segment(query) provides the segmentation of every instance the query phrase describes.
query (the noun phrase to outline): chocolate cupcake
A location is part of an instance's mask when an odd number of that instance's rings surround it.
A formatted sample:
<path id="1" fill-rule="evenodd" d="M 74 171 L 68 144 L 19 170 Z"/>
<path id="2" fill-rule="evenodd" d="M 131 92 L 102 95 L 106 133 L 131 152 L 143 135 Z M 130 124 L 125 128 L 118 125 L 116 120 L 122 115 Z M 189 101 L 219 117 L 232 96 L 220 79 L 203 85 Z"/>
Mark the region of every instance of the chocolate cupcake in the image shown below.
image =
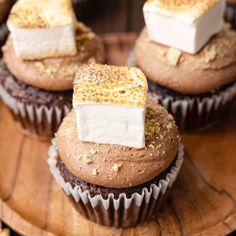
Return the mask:
<path id="1" fill-rule="evenodd" d="M 183 161 L 183 147 L 179 142 L 178 130 L 172 117 L 165 109 L 150 99 L 146 102 L 147 85 L 145 77 L 139 69 L 121 67 L 94 65 L 80 68 L 75 81 L 73 100 L 74 110 L 64 119 L 49 150 L 49 156 L 48 161 L 50 169 L 55 179 L 71 200 L 80 214 L 93 222 L 107 226 L 118 227 L 131 227 L 146 221 L 154 219 L 158 216 L 158 212 L 164 201 L 177 176 Z"/>
<path id="2" fill-rule="evenodd" d="M 19 0 L 13 8 L 9 18 L 8 23 L 11 33 L 3 49 L 3 57 L 4 61 L 1 62 L 0 79 L 0 95 L 5 104 L 8 106 L 15 118 L 20 124 L 25 132 L 34 136 L 38 136 L 43 139 L 47 139 L 53 137 L 63 118 L 71 109 L 72 84 L 75 72 L 81 65 L 94 62 L 104 62 L 104 50 L 101 41 L 91 30 L 81 23 L 77 22 L 73 23 L 73 15 L 72 6 L 67 6 L 68 1 L 60 1 L 59 6 L 54 6 L 62 12 L 60 19 L 69 20 L 68 26 L 56 27 L 55 23 L 60 24 L 53 14 L 50 19 L 56 22 L 51 22 L 46 19 L 42 18 L 44 11 L 47 11 L 47 7 L 55 7 L 50 6 L 50 2 L 34 1 L 35 6 L 27 5 L 28 0 Z M 24 12 L 30 10 L 26 8 L 36 7 L 38 10 L 36 15 L 30 16 L 26 14 L 24 19 Z M 17 11 L 21 11 L 21 18 L 18 18 Z M 37 31 L 43 38 L 37 39 Z M 73 47 L 73 37 L 75 41 L 75 50 Z M 73 36 L 73 27 L 75 27 L 75 31 Z M 28 38 L 32 40 L 27 42 Z M 42 41 L 38 47 L 39 41 Z M 21 29 L 24 24 L 25 28 Z M 37 24 L 39 28 L 35 28 Z M 52 34 L 54 38 L 51 38 Z"/>
<path id="3" fill-rule="evenodd" d="M 236 93 L 236 76 L 235 78 L 236 69 L 234 65 L 236 61 L 236 45 L 236 34 L 229 27 L 225 27 L 223 31 L 212 39 L 198 54 L 192 55 L 185 53 L 179 50 L 167 47 L 150 41 L 146 30 L 143 31 L 137 41 L 135 49 L 135 56 L 138 66 L 142 69 L 149 79 L 149 90 L 153 95 L 174 117 L 179 128 L 183 131 L 195 131 L 203 129 L 215 124 L 231 104 Z"/>
<path id="4" fill-rule="evenodd" d="M 166 38 L 153 28 L 156 21 L 156 16 L 152 16 L 149 8 L 154 6 L 145 5 L 144 10 L 147 27 L 141 33 L 135 45 L 135 54 L 129 63 L 136 63 L 141 68 L 148 78 L 149 82 L 149 90 L 157 101 L 165 107 L 174 117 L 181 131 L 196 131 L 204 129 L 216 123 L 231 104 L 236 93 L 236 79 L 235 75 L 236 71 L 235 65 L 236 59 L 236 33 L 227 25 L 217 34 L 208 41 L 199 43 L 200 39 L 205 36 L 201 30 L 202 29 L 201 22 L 206 20 L 210 14 L 214 15 L 218 7 L 222 12 L 222 5 L 214 6 L 205 13 L 207 18 L 203 15 L 195 21 L 194 25 L 196 33 L 192 35 L 192 31 L 187 27 L 185 29 L 185 36 L 177 40 L 169 35 L 171 39 Z M 179 26 L 180 20 L 176 16 L 178 7 L 174 13 L 169 10 L 171 14 L 175 15 L 170 27 L 166 27 L 167 32 L 161 32 L 163 35 L 175 33 L 184 29 Z M 222 20 L 219 15 L 218 25 L 208 25 L 213 28 L 220 29 Z M 163 16 L 161 25 L 169 24 L 169 21 Z M 185 13 L 192 17 L 191 12 L 191 5 L 188 5 L 189 12 Z M 189 39 L 185 43 L 185 38 Z M 160 12 L 154 7 L 155 11 Z M 204 5 L 204 1 L 200 1 Z M 166 42 L 166 46 L 162 44 Z M 158 6 L 164 8 L 163 6 Z"/>
<path id="5" fill-rule="evenodd" d="M 226 22 L 229 22 L 232 26 L 232 27 L 235 31 L 236 27 L 236 1 L 234 0 L 227 0 L 226 3 L 225 18 Z"/>
<path id="6" fill-rule="evenodd" d="M 64 116 L 69 113 L 71 109 L 72 91 L 57 91 L 53 92 L 45 90 L 35 87 L 29 85 L 21 81 L 14 76 L 8 69 L 2 59 L 0 62 L 0 93 L 6 104 L 9 108 L 15 120 L 19 122 L 25 133 L 30 135 L 44 137 L 51 137 L 57 130 Z"/>

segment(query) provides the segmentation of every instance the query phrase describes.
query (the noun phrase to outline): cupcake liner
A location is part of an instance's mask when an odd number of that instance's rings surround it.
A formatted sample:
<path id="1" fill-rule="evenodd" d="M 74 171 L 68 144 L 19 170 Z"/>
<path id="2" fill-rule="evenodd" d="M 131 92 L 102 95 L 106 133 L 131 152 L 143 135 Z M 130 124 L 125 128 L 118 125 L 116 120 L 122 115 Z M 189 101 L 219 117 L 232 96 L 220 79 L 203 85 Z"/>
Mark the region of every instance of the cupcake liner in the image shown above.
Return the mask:
<path id="1" fill-rule="evenodd" d="M 229 22 L 232 26 L 233 29 L 236 29 L 236 5 L 228 4 L 226 4 L 225 15 L 224 17 L 226 22 Z"/>
<path id="2" fill-rule="evenodd" d="M 10 110 L 14 118 L 20 125 L 24 132 L 28 135 L 42 139 L 51 139 L 59 127 L 64 117 L 68 114 L 71 109 L 71 105 L 57 106 L 48 107 L 44 105 L 40 105 L 30 104 L 19 101 L 13 97 L 7 92 L 6 92 L 2 86 L 0 86 L 0 96 L 4 102 Z"/>
<path id="3" fill-rule="evenodd" d="M 125 193 L 121 193 L 118 198 L 114 198 L 114 194 L 110 193 L 107 199 L 104 198 L 100 195 L 91 196 L 88 190 L 83 191 L 80 186 L 72 187 L 69 182 L 65 182 L 59 170 L 56 166 L 58 156 L 56 140 L 52 139 L 52 145 L 49 149 L 48 156 L 48 163 L 52 174 L 59 185 L 72 200 L 79 213 L 90 220 L 103 225 L 117 227 L 129 227 L 134 226 L 147 220 L 150 220 L 156 217 L 159 209 L 165 199 L 177 176 L 182 165 L 184 157 L 184 148 L 182 144 L 179 146 L 178 155 L 175 164 L 165 178 L 161 179 L 158 185 L 152 184 L 148 187 L 143 188 L 141 193 L 133 193 L 131 197 L 127 197 Z"/>
<path id="4" fill-rule="evenodd" d="M 150 93 L 150 96 L 164 107 L 167 111 L 173 115 L 178 126 L 181 131 L 201 131 L 213 125 L 219 121 L 223 113 L 226 112 L 230 105 L 233 101 L 236 95 L 236 82 L 230 86 L 223 91 L 208 97 L 196 97 L 184 99 L 176 99 L 175 97 L 168 95 L 163 95 L 154 93 Z"/>
<path id="5" fill-rule="evenodd" d="M 207 96 L 203 97 L 191 96 L 184 98 L 176 98 L 173 96 L 166 94 L 165 95 L 161 94 L 155 93 L 155 88 L 151 89 L 149 96 L 162 105 L 168 112 L 172 114 L 180 130 L 189 132 L 196 131 L 202 131 L 216 124 L 222 118 L 222 114 L 227 111 L 233 101 L 236 97 L 236 81 L 224 90 L 214 94 Z M 127 60 L 127 66 L 137 66 L 135 55 L 134 51 L 132 51 L 129 56 Z"/>

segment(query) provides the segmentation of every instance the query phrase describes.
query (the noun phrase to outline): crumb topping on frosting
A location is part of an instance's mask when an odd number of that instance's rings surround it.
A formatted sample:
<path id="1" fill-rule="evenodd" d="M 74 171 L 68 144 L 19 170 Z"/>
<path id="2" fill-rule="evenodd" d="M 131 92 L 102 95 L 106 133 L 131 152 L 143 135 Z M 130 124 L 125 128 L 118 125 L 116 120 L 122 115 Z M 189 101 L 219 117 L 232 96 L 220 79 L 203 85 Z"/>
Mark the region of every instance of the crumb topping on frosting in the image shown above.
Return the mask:
<path id="1" fill-rule="evenodd" d="M 200 17 L 210 10 L 216 3 L 220 1 L 221 0 L 148 0 L 145 5 L 148 5 L 153 6 L 157 8 L 174 14 L 178 14 L 191 15 L 191 16 L 194 20 Z"/>
<path id="2" fill-rule="evenodd" d="M 113 167 L 112 165 L 112 169 L 115 173 L 116 172 L 120 171 L 123 165 L 122 163 L 114 163 Z"/>
<path id="3" fill-rule="evenodd" d="M 52 28 L 62 26 L 73 23 L 73 10 L 72 5 L 70 0 L 18 0 L 11 10 L 8 20 L 8 25 L 20 28 Z"/>
<path id="4" fill-rule="evenodd" d="M 96 168 L 95 167 L 92 171 L 92 175 L 95 176 L 99 175 L 98 174 L 98 172 Z"/>
<path id="5" fill-rule="evenodd" d="M 210 41 L 200 53 L 202 53 L 204 62 L 208 63 L 213 61 L 219 57 L 223 58 L 228 53 L 230 48 L 234 46 L 236 43 L 236 33 L 233 29 L 232 31 L 230 24 L 225 24 L 223 30 L 215 37 Z"/>
<path id="6" fill-rule="evenodd" d="M 120 67 L 107 65 L 93 64 L 83 66 L 79 69 L 74 82 L 74 88 L 73 101 L 74 105 L 77 104 L 84 104 L 88 103 L 95 104 L 111 104 L 132 106 L 141 107 L 145 106 L 147 97 L 147 88 L 148 90 L 147 81 L 145 76 L 139 68 L 124 67 Z"/>
<path id="7" fill-rule="evenodd" d="M 224 58 L 229 51 L 229 49 L 235 45 L 236 43 L 236 33 L 233 29 L 232 31 L 230 24 L 225 24 L 223 30 L 209 41 L 209 42 L 199 53 L 195 55 L 191 55 L 184 53 L 180 50 L 163 46 L 164 47 L 160 46 L 157 50 L 158 50 L 158 54 L 163 61 L 166 62 L 169 66 L 173 66 L 175 67 L 189 60 L 189 57 L 194 58 L 198 58 L 198 61 L 192 66 L 196 68 L 197 64 L 207 63 L 208 64 L 215 61 L 218 58 Z M 146 39 L 152 43 L 157 44 L 149 40 L 149 38 Z"/>
<path id="8" fill-rule="evenodd" d="M 170 64 L 174 66 L 178 65 L 179 62 L 182 54 L 180 50 L 173 48 L 169 48 L 166 55 L 165 55 Z"/>
<path id="9" fill-rule="evenodd" d="M 69 64 L 65 67 L 58 63 L 53 63 L 51 64 L 47 63 L 46 64 L 44 60 L 34 60 L 36 61 L 32 62 L 39 71 L 39 72 L 47 74 L 48 76 L 55 75 L 56 71 L 58 73 L 63 77 L 70 76 L 74 75 L 76 70 L 82 66 L 78 64 L 78 62 L 71 63 Z M 93 40 L 95 38 L 95 34 L 92 32 L 90 28 L 86 27 L 83 23 L 79 22 L 76 22 L 76 44 L 78 53 L 82 53 L 84 51 L 88 51 L 88 48 L 85 47 L 85 42 L 89 40 Z M 92 63 L 96 62 L 96 58 L 90 57 L 86 63 Z"/>
<path id="10" fill-rule="evenodd" d="M 207 45 L 200 51 L 194 55 L 183 52 L 181 52 L 181 56 L 176 66 L 170 63 L 165 55 L 166 55 L 169 48 L 160 44 L 150 42 L 150 40 L 146 29 L 145 28 L 137 41 L 135 49 L 136 62 L 148 77 L 151 80 L 165 87 L 184 94 L 198 94 L 207 93 L 235 81 L 236 61 L 236 32 L 229 27 L 231 26 L 226 23 L 222 31 L 210 39 Z M 150 60 L 150 58 L 155 58 L 155 60 Z"/>

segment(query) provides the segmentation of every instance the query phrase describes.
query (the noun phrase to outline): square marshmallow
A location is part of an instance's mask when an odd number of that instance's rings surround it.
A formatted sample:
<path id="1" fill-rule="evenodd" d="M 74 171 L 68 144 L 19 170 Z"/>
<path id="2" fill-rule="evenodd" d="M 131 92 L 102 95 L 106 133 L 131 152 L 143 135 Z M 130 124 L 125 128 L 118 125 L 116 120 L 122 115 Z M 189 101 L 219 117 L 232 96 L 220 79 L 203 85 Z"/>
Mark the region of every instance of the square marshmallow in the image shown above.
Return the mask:
<path id="1" fill-rule="evenodd" d="M 30 60 L 69 55 L 75 55 L 77 51 L 75 38 L 74 17 L 73 9 L 70 0 L 18 0 L 16 4 L 13 7 L 10 13 L 7 24 L 11 33 L 16 54 L 23 59 L 27 59 Z"/>
<path id="2" fill-rule="evenodd" d="M 213 35 L 221 31 L 223 27 L 223 17 L 225 6 L 225 0 L 178 0 L 178 2 L 166 0 L 150 0 L 145 3 L 143 10 L 145 21 L 149 36 L 155 42 L 193 54 L 197 53 L 207 42 Z"/>
<path id="3" fill-rule="evenodd" d="M 147 86 L 146 76 L 137 68 L 119 67 L 113 66 L 92 64 L 83 66 L 77 74 L 74 83 L 73 106 L 76 112 L 76 116 L 79 140 L 104 144 L 115 144 L 138 148 L 145 148 L 145 125 Z"/>

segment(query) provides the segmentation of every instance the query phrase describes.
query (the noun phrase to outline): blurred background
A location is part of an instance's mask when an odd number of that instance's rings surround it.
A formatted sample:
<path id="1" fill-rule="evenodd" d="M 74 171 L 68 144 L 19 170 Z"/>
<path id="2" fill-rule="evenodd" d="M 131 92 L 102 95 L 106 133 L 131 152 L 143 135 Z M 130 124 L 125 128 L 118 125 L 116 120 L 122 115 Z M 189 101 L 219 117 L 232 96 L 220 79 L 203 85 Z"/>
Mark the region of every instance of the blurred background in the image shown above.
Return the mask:
<path id="1" fill-rule="evenodd" d="M 74 3 L 75 11 L 78 19 L 83 21 L 88 25 L 93 28 L 93 30 L 97 33 L 123 32 L 140 31 L 144 24 L 143 16 L 142 11 L 142 7 L 145 1 L 146 0 L 108 0 L 110 1 L 104 0 L 72 0 Z"/>

